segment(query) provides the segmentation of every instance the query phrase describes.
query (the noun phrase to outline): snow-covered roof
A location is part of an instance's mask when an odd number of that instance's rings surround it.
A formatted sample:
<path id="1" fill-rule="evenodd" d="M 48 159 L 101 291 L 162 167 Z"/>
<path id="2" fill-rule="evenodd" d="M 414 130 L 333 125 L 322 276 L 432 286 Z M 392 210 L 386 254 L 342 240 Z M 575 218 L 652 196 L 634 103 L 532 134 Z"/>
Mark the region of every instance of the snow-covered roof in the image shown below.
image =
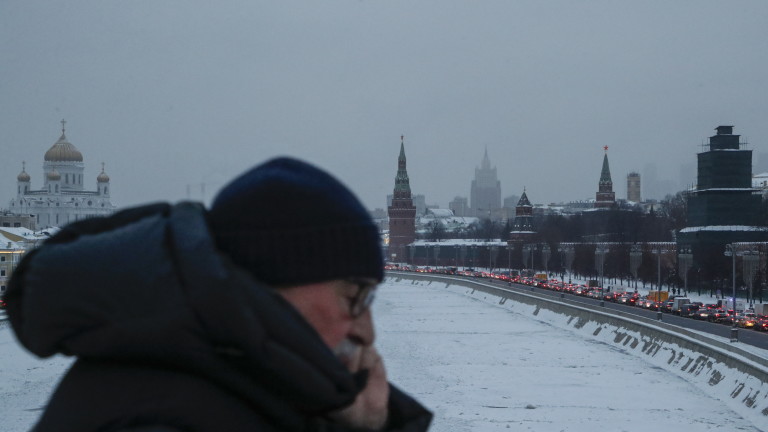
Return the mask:
<path id="1" fill-rule="evenodd" d="M 46 239 L 60 230 L 58 228 L 48 228 L 44 231 L 35 231 L 22 227 L 2 227 L 0 230 L 0 236 L 13 242 L 32 242 Z"/>
<path id="2" fill-rule="evenodd" d="M 704 231 L 717 232 L 747 231 L 768 231 L 768 227 L 753 226 L 733 225 L 715 225 L 713 226 L 706 226 L 688 227 L 680 230 L 681 233 L 698 232 Z"/>
<path id="3" fill-rule="evenodd" d="M 480 247 L 489 246 L 506 246 L 508 242 L 497 239 L 487 241 L 472 239 L 447 239 L 442 241 L 417 240 L 411 244 L 418 247 L 431 246 L 449 247 L 454 246 L 476 246 Z"/>
<path id="4" fill-rule="evenodd" d="M 706 189 L 699 189 L 695 190 L 695 192 L 699 192 L 718 191 L 756 191 L 756 189 L 754 188 L 708 188 Z"/>
<path id="5" fill-rule="evenodd" d="M 34 231 L 27 228 L 21 227 L 0 227 L 0 233 L 3 234 L 7 233 L 12 235 L 26 238 L 30 238 L 35 235 Z"/>
<path id="6" fill-rule="evenodd" d="M 431 217 L 420 217 L 418 223 L 421 225 L 425 225 L 433 222 L 434 221 L 438 221 L 443 224 L 446 228 L 468 226 L 480 220 L 476 217 L 461 217 L 455 216 L 447 217 L 443 218 L 443 217 L 438 218 L 429 216 Z"/>
<path id="7" fill-rule="evenodd" d="M 433 215 L 438 218 L 447 218 L 455 216 L 453 211 L 449 209 L 436 208 L 434 209 L 427 209 L 427 213 Z"/>

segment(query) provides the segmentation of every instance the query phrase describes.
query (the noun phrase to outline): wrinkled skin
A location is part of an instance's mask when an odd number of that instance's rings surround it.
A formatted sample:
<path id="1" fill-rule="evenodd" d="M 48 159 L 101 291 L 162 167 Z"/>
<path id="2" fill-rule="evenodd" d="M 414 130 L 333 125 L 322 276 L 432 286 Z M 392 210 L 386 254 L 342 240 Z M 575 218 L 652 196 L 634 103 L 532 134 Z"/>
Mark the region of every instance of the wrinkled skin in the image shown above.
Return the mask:
<path id="1" fill-rule="evenodd" d="M 367 309 L 359 316 L 353 317 L 350 312 L 352 303 L 359 285 L 342 280 L 335 280 L 326 282 L 278 289 L 278 292 L 313 326 L 327 346 L 334 351 L 341 362 L 353 373 L 362 370 L 368 370 L 368 380 L 365 389 L 359 393 L 353 404 L 330 415 L 331 420 L 346 426 L 376 430 L 384 427 L 387 419 L 387 405 L 389 397 L 389 391 L 384 364 L 374 345 L 375 334 L 371 310 Z"/>

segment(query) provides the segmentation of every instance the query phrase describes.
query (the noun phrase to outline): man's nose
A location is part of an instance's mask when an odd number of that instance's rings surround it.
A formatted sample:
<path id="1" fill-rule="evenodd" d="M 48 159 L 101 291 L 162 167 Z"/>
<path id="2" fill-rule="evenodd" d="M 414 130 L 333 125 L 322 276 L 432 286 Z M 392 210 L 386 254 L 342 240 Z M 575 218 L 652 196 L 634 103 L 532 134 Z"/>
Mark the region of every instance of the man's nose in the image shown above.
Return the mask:
<path id="1" fill-rule="evenodd" d="M 364 312 L 353 320 L 350 330 L 350 338 L 357 341 L 364 346 L 368 346 L 373 344 L 375 339 L 375 332 L 373 322 L 371 309 L 367 308 Z"/>

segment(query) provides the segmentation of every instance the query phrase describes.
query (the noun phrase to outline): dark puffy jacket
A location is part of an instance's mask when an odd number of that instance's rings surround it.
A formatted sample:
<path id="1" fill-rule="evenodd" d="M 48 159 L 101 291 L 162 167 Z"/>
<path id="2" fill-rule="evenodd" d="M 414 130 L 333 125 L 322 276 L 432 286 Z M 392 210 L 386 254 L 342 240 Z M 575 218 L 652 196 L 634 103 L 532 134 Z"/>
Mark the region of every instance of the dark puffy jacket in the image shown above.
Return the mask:
<path id="1" fill-rule="evenodd" d="M 365 373 L 351 375 L 326 347 L 316 332 L 288 303 L 217 252 L 208 231 L 204 209 L 194 203 L 174 205 L 158 204 L 123 211 L 108 218 L 96 218 L 69 225 L 39 248 L 27 254 L 12 277 L 7 295 L 9 319 L 22 345 L 42 358 L 61 352 L 78 358 L 57 388 L 34 431 L 140 431 L 326 431 L 345 430 L 324 420 L 324 414 L 350 404 L 365 381 Z M 388 430 L 426 431 L 432 414 L 392 386 Z"/>

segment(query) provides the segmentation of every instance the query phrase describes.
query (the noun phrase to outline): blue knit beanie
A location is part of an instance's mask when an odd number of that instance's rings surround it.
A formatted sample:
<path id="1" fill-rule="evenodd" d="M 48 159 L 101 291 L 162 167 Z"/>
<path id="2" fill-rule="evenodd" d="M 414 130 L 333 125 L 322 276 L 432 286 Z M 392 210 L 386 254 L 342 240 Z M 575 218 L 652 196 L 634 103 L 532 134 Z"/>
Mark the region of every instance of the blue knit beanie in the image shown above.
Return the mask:
<path id="1" fill-rule="evenodd" d="M 229 256 L 234 262 L 250 271 L 257 279 L 274 286 L 288 286 L 354 277 L 366 277 L 381 281 L 383 277 L 383 258 L 378 230 L 368 213 L 353 193 L 331 175 L 307 163 L 292 158 L 276 158 L 253 168 L 234 180 L 217 194 L 209 213 L 209 223 L 218 248 Z"/>

